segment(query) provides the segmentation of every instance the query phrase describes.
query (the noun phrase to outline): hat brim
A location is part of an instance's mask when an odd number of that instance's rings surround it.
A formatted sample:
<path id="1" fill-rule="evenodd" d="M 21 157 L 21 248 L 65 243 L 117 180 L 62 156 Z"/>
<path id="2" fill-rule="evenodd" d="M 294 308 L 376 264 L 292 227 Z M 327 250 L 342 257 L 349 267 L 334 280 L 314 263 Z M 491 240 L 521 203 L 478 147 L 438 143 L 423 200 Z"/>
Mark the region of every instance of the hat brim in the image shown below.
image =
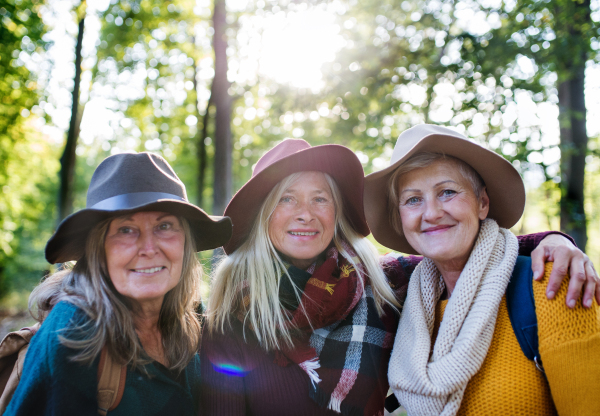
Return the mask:
<path id="1" fill-rule="evenodd" d="M 463 161 L 471 166 L 481 176 L 485 183 L 487 193 L 490 199 L 490 207 L 488 218 L 493 218 L 502 228 L 510 228 L 516 224 L 523 214 L 526 196 L 523 182 L 519 174 L 510 162 L 494 152 L 462 138 L 441 134 L 431 134 L 424 137 L 400 159 L 387 168 L 369 175 L 365 178 L 365 212 L 368 224 L 374 237 L 380 244 L 397 251 L 409 254 L 418 254 L 407 241 L 404 235 L 397 233 L 392 225 L 389 214 L 389 193 L 388 184 L 391 176 L 398 167 L 412 156 L 420 152 L 429 152 L 440 153 L 454 157 Z"/>
<path id="2" fill-rule="evenodd" d="M 225 215 L 230 217 L 234 223 L 232 239 L 224 246 L 225 253 L 229 254 L 239 247 L 247 237 L 253 225 L 262 204 L 269 193 L 282 179 L 294 173 L 305 171 L 317 171 L 329 174 L 336 182 L 343 198 L 343 211 L 356 232 L 364 236 L 370 235 L 364 212 L 363 197 L 364 171 L 360 162 L 354 153 L 349 149 L 340 145 L 321 145 L 299 151 L 277 161 L 250 179 L 234 196 L 225 211 Z"/>
<path id="3" fill-rule="evenodd" d="M 188 220 L 196 246 L 196 250 L 200 251 L 219 247 L 225 244 L 231 236 L 232 230 L 231 220 L 226 217 L 208 215 L 202 210 L 194 205 L 184 201 L 166 199 L 135 206 L 124 207 L 115 210 L 83 209 L 65 218 L 59 225 L 56 231 L 46 245 L 45 254 L 47 261 L 52 264 L 80 260 L 85 253 L 86 239 L 92 228 L 102 221 L 112 217 L 116 217 L 139 211 L 157 211 L 168 212 Z"/>

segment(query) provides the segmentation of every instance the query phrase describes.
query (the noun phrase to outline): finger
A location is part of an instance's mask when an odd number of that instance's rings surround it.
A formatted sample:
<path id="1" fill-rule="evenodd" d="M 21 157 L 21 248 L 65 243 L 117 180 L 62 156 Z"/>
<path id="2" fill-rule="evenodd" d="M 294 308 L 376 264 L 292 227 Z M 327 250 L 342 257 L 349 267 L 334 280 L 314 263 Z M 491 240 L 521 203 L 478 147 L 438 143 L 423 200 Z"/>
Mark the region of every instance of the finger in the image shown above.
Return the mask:
<path id="1" fill-rule="evenodd" d="M 583 306 L 586 308 L 591 308 L 593 300 L 597 285 L 595 279 L 587 279 L 585 286 L 583 300 Z"/>
<path id="2" fill-rule="evenodd" d="M 579 259 L 578 257 L 574 257 L 571 261 L 569 271 L 570 279 L 566 301 L 568 308 L 574 308 L 576 304 L 578 299 L 580 299 L 584 284 L 589 283 L 586 278 L 585 269 L 583 259 Z M 593 285 L 592 290 L 595 290 L 595 284 L 591 284 Z"/>
<path id="3" fill-rule="evenodd" d="M 595 295 L 596 301 L 600 306 L 600 278 L 593 264 L 589 259 L 587 263 L 586 262 L 586 267 L 590 266 L 593 272 L 593 276 L 595 277 L 596 286 L 595 284 Z"/>
<path id="4" fill-rule="evenodd" d="M 544 269 L 544 265 L 548 257 L 548 253 L 546 249 L 542 247 L 539 247 L 531 252 L 531 254 L 533 277 L 536 281 L 541 279 L 543 275 Z"/>
<path id="5" fill-rule="evenodd" d="M 556 247 L 554 250 L 554 263 L 547 286 L 546 293 L 548 299 L 553 299 L 558 291 L 564 278 L 566 277 L 573 254 L 570 249 L 565 250 L 564 247 Z M 577 290 L 575 286 L 573 290 Z"/>
<path id="6" fill-rule="evenodd" d="M 586 263 L 586 274 L 589 276 L 587 277 L 592 276 L 596 283 L 596 285 L 600 284 L 600 278 L 594 266 L 592 261 L 587 258 Z"/>

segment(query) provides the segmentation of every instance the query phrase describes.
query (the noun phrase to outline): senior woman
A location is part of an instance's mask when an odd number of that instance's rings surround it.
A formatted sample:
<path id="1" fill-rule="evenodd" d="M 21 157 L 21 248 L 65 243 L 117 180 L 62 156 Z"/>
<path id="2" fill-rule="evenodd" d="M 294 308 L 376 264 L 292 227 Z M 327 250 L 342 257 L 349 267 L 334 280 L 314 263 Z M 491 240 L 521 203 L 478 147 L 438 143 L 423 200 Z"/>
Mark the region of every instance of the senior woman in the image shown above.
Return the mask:
<path id="1" fill-rule="evenodd" d="M 227 218 L 210 216 L 188 202 L 184 185 L 163 157 L 150 153 L 126 154 L 110 156 L 96 168 L 87 195 L 87 207 L 63 220 L 46 246 L 46 258 L 51 263 L 76 262 L 72 269 L 57 272 L 42 282 L 31 295 L 30 306 L 36 306 L 38 319 L 43 323 L 31 342 L 25 360 L 21 379 L 5 415 L 79 415 L 106 414 L 106 409 L 99 409 L 98 364 L 102 351 L 121 366 L 121 397 L 116 408 L 107 409 L 111 415 L 158 414 L 196 415 L 192 393 L 196 394 L 199 381 L 198 351 L 201 327 L 196 311 L 199 301 L 200 266 L 196 256 L 196 251 L 218 247 L 231 237 L 231 221 Z"/>
<path id="2" fill-rule="evenodd" d="M 504 158 L 468 140 L 458 133 L 440 126 L 420 125 L 406 131 L 398 139 L 390 167 L 366 177 L 367 217 L 375 238 L 385 245 L 404 252 L 421 254 L 426 258 L 413 272 L 395 340 L 389 368 L 390 384 L 399 401 L 411 415 L 505 415 L 600 414 L 600 405 L 594 394 L 600 384 L 600 317 L 597 303 L 583 309 L 581 302 L 571 311 L 562 301 L 548 300 L 544 295 L 544 285 L 530 279 L 524 280 L 533 293 L 539 345 L 538 367 L 526 357 L 520 343 L 520 328 L 515 323 L 522 305 L 509 305 L 509 282 L 520 274 L 514 271 L 518 253 L 517 239 L 508 229 L 518 221 L 524 209 L 525 195 L 523 183 L 517 171 Z M 566 294 L 566 280 L 557 294 Z M 546 280 L 552 267 L 548 264 L 545 275 Z"/>
<path id="3" fill-rule="evenodd" d="M 204 334 L 201 356 L 202 370 L 201 413 L 207 415 L 331 415 L 338 414 L 381 415 L 387 389 L 387 364 L 398 320 L 397 307 L 405 296 L 408 282 L 404 270 L 415 266 L 421 258 L 415 257 L 387 260 L 382 271 L 376 250 L 366 237 L 369 233 L 363 210 L 363 168 L 354 153 L 343 146 L 331 145 L 312 147 L 303 140 L 285 140 L 266 153 L 258 162 L 251 178 L 233 198 L 225 212 L 235 224 L 232 238 L 224 247 L 227 254 L 215 273 L 207 310 L 208 331 Z M 524 252 L 529 253 L 539 238 L 524 238 Z"/>

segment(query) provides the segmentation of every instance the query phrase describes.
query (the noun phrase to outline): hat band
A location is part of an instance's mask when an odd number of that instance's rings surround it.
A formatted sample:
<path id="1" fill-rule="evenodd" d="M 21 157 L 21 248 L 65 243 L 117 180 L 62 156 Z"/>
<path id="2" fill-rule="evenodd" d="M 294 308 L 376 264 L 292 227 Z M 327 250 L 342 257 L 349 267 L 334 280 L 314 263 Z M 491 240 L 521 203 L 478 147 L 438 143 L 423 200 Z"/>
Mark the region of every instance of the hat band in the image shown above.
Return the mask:
<path id="1" fill-rule="evenodd" d="M 189 202 L 184 198 L 173 194 L 157 192 L 139 192 L 133 193 L 123 194 L 108 198 L 99 202 L 88 208 L 98 210 L 113 211 L 136 208 L 145 205 L 156 202 L 161 202 L 158 200 L 175 200 L 185 202 Z"/>

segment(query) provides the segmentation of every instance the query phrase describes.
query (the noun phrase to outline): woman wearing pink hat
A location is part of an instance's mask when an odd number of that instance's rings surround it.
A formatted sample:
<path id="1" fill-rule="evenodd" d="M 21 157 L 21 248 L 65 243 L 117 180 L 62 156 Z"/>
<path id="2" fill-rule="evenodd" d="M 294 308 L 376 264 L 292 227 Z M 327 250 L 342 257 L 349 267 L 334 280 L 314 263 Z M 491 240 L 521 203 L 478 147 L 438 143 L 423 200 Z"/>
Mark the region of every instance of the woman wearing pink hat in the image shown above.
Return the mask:
<path id="1" fill-rule="evenodd" d="M 266 153 L 258 162 L 251 178 L 234 197 L 224 213 L 233 220 L 233 237 L 224 247 L 228 255 L 216 270 L 207 309 L 207 323 L 201 350 L 202 380 L 200 407 L 202 415 L 381 415 L 388 388 L 387 367 L 398 321 L 398 312 L 408 286 L 408 271 L 421 260 L 416 257 L 389 260 L 381 267 L 375 247 L 365 238 L 370 232 L 363 209 L 364 172 L 358 159 L 350 149 L 337 145 L 311 146 L 303 140 L 285 140 Z M 523 251 L 529 253 L 544 235 L 535 235 L 523 240 Z"/>

